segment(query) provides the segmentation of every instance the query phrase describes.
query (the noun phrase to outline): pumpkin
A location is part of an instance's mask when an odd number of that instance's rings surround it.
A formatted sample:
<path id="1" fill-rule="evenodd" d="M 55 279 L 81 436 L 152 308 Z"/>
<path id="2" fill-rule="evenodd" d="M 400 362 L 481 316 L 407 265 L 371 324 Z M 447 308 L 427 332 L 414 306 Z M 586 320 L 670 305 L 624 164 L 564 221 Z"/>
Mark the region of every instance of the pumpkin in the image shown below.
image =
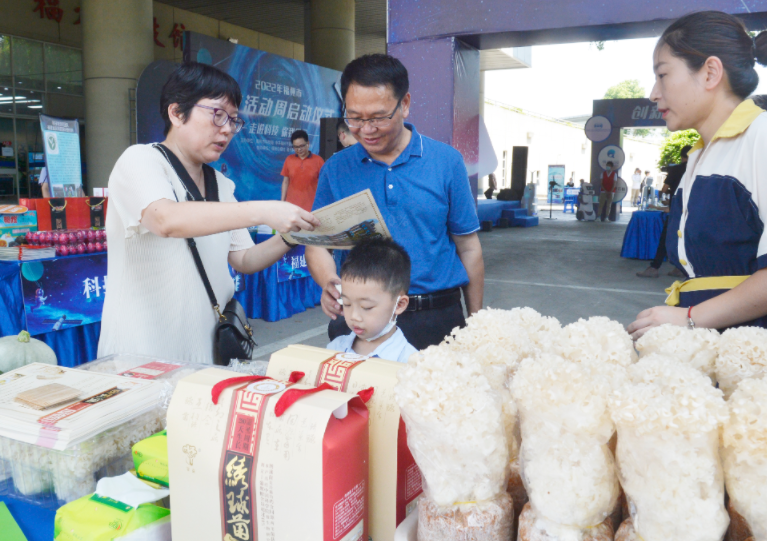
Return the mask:
<path id="1" fill-rule="evenodd" d="M 23 331 L 17 336 L 14 335 L 0 338 L 0 374 L 26 365 L 35 362 L 57 365 L 57 358 L 55 352 L 46 344 L 39 340 L 32 338 L 27 331 Z"/>

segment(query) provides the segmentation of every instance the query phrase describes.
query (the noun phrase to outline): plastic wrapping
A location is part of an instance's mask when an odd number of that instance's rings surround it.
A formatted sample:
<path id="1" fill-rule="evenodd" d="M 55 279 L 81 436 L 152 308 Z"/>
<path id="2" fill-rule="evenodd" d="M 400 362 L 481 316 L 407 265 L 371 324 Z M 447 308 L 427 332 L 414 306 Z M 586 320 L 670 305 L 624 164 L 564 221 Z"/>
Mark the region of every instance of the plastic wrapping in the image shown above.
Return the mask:
<path id="1" fill-rule="evenodd" d="M 522 435 L 520 458 L 523 480 L 540 529 L 556 539 L 579 539 L 582 531 L 601 523 L 614 511 L 620 492 L 613 457 L 608 445 L 615 429 L 607 408 L 611 382 L 615 377 L 609 365 L 597 366 L 587 363 L 575 363 L 553 355 L 543 354 L 540 359 L 523 361 L 513 383 L 513 392 L 520 411 Z"/>
<path id="2" fill-rule="evenodd" d="M 716 376 L 721 390 L 727 399 L 733 393 L 739 382 L 745 379 L 761 377 L 767 373 L 767 329 L 756 327 L 738 327 L 726 330 L 721 336 L 718 345 L 718 356 L 716 362 Z"/>
<path id="3" fill-rule="evenodd" d="M 0 437 L 0 479 L 12 477 L 14 482 L 0 489 L 0 493 L 7 492 L 41 505 L 56 507 L 94 492 L 97 480 L 103 477 L 122 474 L 133 467 L 131 447 L 138 442 L 165 428 L 166 412 L 177 383 L 187 375 L 210 366 L 179 361 L 166 361 L 148 357 L 117 354 L 80 365 L 76 369 L 146 379 L 153 379 L 162 383 L 155 405 L 116 427 L 111 428 L 84 442 L 59 451 Z"/>
<path id="4" fill-rule="evenodd" d="M 106 431 L 91 439 L 62 451 L 58 451 L 6 438 L 0 438 L 0 455 L 5 461 L 5 473 L 0 471 L 0 477 L 11 475 L 14 483 L 7 489 L 15 495 L 41 505 L 57 507 L 63 502 L 70 502 L 94 491 L 99 478 L 123 473 L 132 468 L 131 445 L 149 436 L 161 428 L 156 409 L 152 409 L 116 427 Z M 0 470 L 4 467 L 0 461 Z"/>
<path id="5" fill-rule="evenodd" d="M 426 495 L 437 505 L 443 507 L 459 502 L 490 500 L 505 491 L 509 457 L 508 447 L 503 425 L 501 399 L 488 382 L 481 364 L 471 357 L 454 352 L 443 346 L 431 346 L 419 354 L 414 354 L 398 374 L 398 383 L 394 390 L 395 398 L 407 427 L 408 444 L 422 475 Z"/>
<path id="6" fill-rule="evenodd" d="M 629 500 L 629 510 L 638 534 L 644 539 L 673 539 L 677 541 L 721 541 L 729 522 L 724 506 L 724 489 L 723 474 L 718 453 L 718 432 L 714 431 L 692 434 L 672 430 L 641 434 L 618 424 L 619 433 L 617 457 L 621 482 Z"/>
<path id="7" fill-rule="evenodd" d="M 530 504 L 526 504 L 519 518 L 518 541 L 559 541 L 563 539 L 582 541 L 613 541 L 613 527 L 609 521 L 605 521 L 595 526 L 581 530 L 570 532 L 569 536 L 565 537 L 553 536 L 548 534 L 544 527 L 544 523 L 539 519 Z"/>
<path id="8" fill-rule="evenodd" d="M 84 364 L 77 367 L 82 370 L 121 375 L 128 377 L 143 379 L 151 379 L 163 383 L 157 411 L 158 419 L 164 428 L 166 424 L 165 418 L 170 401 L 176 386 L 180 380 L 193 373 L 210 367 L 211 365 L 158 359 L 144 356 L 128 354 L 114 354 Z"/>
<path id="9" fill-rule="evenodd" d="M 722 433 L 722 455 L 726 485 L 732 508 L 745 519 L 756 539 L 761 540 L 767 539 L 767 379 L 742 381 L 728 401 L 729 417 L 725 423 Z"/>
<path id="10" fill-rule="evenodd" d="M 251 375 L 257 375 L 262 376 L 266 375 L 267 369 L 270 361 L 252 360 L 246 360 L 232 359 L 229 364 L 229 368 L 236 372 Z"/>
<path id="11" fill-rule="evenodd" d="M 512 499 L 508 494 L 503 493 L 488 501 L 464 504 L 446 507 L 439 507 L 426 497 L 420 498 L 418 502 L 418 541 L 507 541 L 511 538 L 514 518 L 514 513 Z"/>
<path id="12" fill-rule="evenodd" d="M 711 378 L 712 383 L 716 384 L 716 370 L 717 348 L 720 336 L 716 330 L 700 328 L 693 329 L 669 324 L 665 324 L 648 330 L 636 343 L 636 348 L 641 356 L 652 354 L 661 354 L 674 358 L 699 370 Z"/>
<path id="13" fill-rule="evenodd" d="M 629 502 L 629 509 L 636 533 L 643 539 L 673 539 L 677 541 L 721 541 L 729 521 L 724 506 L 724 479 L 719 453 L 719 426 L 727 419 L 727 410 L 721 391 L 711 386 L 709 378 L 694 368 L 676 359 L 653 354 L 643 358 L 628 370 L 629 381 L 611 396 L 612 415 L 618 430 L 617 460 L 621 483 Z"/>

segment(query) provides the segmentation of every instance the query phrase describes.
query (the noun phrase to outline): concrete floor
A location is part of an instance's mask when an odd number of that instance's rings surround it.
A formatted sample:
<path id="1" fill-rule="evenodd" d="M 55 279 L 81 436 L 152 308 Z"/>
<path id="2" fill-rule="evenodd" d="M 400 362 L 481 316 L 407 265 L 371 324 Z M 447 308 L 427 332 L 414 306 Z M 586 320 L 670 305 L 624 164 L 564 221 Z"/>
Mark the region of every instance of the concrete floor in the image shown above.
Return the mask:
<path id="1" fill-rule="evenodd" d="M 667 262 L 662 266 L 660 279 L 637 278 L 634 273 L 646 269 L 648 262 L 620 258 L 623 235 L 631 215 L 626 211 L 618 223 L 578 222 L 572 214 L 564 215 L 555 205 L 553 213 L 555 220 L 548 220 L 548 207 L 541 205 L 539 227 L 499 229 L 480 235 L 484 255 L 486 282 L 484 299 L 485 306 L 508 309 L 519 306 L 530 306 L 545 315 L 557 317 L 564 325 L 589 316 L 606 316 L 628 326 L 642 309 L 664 303 L 665 290 L 675 279 L 665 275 L 672 267 Z M 300 343 L 321 347 L 327 345 L 327 318 L 319 307 L 272 324 L 258 319 L 252 322 L 260 349 L 253 356 L 257 359 L 267 359 L 271 353 L 291 344 Z"/>

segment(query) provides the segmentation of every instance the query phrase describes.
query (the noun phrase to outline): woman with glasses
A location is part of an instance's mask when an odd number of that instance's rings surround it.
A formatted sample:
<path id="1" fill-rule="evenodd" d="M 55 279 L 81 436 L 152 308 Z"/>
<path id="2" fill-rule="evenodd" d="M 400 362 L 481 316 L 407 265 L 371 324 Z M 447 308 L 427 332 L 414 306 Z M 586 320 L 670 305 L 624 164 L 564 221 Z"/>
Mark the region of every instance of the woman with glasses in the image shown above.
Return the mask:
<path id="1" fill-rule="evenodd" d="M 218 320 L 186 239 L 193 238 L 219 306 L 223 307 L 233 296 L 235 286 L 227 265 L 242 273 L 255 273 L 278 261 L 289 249 L 279 235 L 255 246 L 246 227 L 264 224 L 280 232 L 311 230 L 320 223 L 310 213 L 288 203 L 272 201 L 237 202 L 234 195 L 235 184 L 206 164 L 218 160 L 245 122 L 237 116 L 242 94 L 238 85 L 232 77 L 207 64 L 191 63 L 180 66 L 171 76 L 161 91 L 160 112 L 165 124 L 165 141 L 155 145 L 135 145 L 127 149 L 117 162 L 109 179 L 109 209 L 106 226 L 110 246 L 108 252 L 108 284 L 103 313 L 98 356 L 127 353 L 211 364 L 214 358 L 214 329 Z"/>

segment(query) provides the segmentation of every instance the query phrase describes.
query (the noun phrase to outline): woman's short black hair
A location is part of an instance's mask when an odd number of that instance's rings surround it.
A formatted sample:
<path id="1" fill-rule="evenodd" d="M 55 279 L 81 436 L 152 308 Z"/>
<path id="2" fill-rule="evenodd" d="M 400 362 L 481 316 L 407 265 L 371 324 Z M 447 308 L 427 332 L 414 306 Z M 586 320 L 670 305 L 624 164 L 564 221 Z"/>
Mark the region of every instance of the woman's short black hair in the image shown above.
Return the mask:
<path id="1" fill-rule="evenodd" d="M 378 283 L 394 297 L 408 292 L 410 284 L 411 262 L 410 257 L 402 246 L 390 239 L 379 238 L 362 242 L 352 249 L 342 266 L 340 274 L 341 279 L 346 279 L 356 281 L 373 281 Z"/>
<path id="2" fill-rule="evenodd" d="M 757 106 L 763 109 L 767 110 L 767 94 L 763 94 L 761 95 L 752 96 L 751 98 Z"/>
<path id="3" fill-rule="evenodd" d="M 720 58 L 726 72 L 730 87 L 735 95 L 745 99 L 758 87 L 759 77 L 754 68 L 756 60 L 763 65 L 767 65 L 767 37 L 764 32 L 755 39 L 751 37 L 744 23 L 737 17 L 718 11 L 702 11 L 681 17 L 667 28 L 659 39 L 657 46 L 667 45 L 673 55 L 684 60 L 691 71 L 699 71 L 710 56 Z"/>
<path id="4" fill-rule="evenodd" d="M 189 62 L 181 65 L 172 73 L 162 89 L 160 101 L 160 112 L 165 124 L 164 135 L 168 134 L 172 125 L 168 112 L 169 106 L 175 103 L 180 116 L 186 121 L 193 107 L 202 99 L 216 99 L 225 98 L 239 109 L 242 98 L 241 90 L 236 80 L 228 74 L 210 65 L 196 62 Z"/>
<path id="5" fill-rule="evenodd" d="M 365 87 L 389 86 L 393 92 L 395 99 L 402 100 L 409 90 L 409 79 L 407 70 L 400 60 L 389 55 L 376 53 L 364 55 L 350 62 L 345 68 L 341 77 L 341 93 L 345 102 L 348 89 L 352 83 Z"/>
<path id="6" fill-rule="evenodd" d="M 309 142 L 309 137 L 306 131 L 304 130 L 297 130 L 292 133 L 291 138 L 291 143 L 295 142 L 298 139 L 303 139 L 308 142 Z"/>

